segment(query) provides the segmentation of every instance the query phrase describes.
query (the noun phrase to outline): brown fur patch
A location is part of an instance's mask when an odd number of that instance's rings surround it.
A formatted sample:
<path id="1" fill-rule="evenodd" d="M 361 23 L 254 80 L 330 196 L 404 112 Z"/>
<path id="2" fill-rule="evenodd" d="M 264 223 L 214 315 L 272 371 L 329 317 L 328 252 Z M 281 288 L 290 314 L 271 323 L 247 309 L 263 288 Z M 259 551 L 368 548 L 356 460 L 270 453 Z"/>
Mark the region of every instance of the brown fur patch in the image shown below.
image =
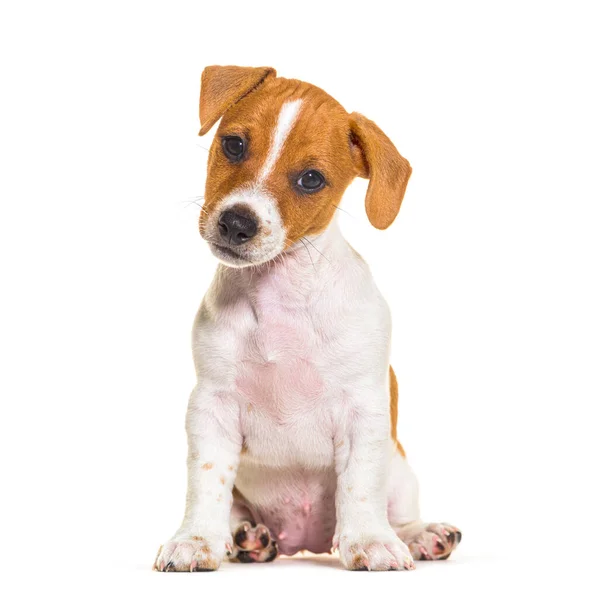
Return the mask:
<path id="1" fill-rule="evenodd" d="M 349 117 L 354 142 L 356 147 L 361 155 L 360 162 L 360 175 L 370 179 L 366 196 L 366 212 L 371 223 L 378 229 L 385 229 L 390 226 L 398 214 L 412 170 L 408 161 L 401 156 L 391 141 L 374 122 L 358 113 L 352 113 Z"/>
<path id="2" fill-rule="evenodd" d="M 367 214 L 373 225 L 379 228 L 388 228 L 398 212 L 411 170 L 409 164 L 398 152 L 392 143 L 374 123 L 357 113 L 350 114 L 333 98 L 316 86 L 296 80 L 275 77 L 272 68 L 230 70 L 235 67 L 209 67 L 203 72 L 201 101 L 202 127 L 200 134 L 206 133 L 215 121 L 214 114 L 223 116 L 210 150 L 204 208 L 200 217 L 200 231 L 204 233 L 207 216 L 218 207 L 219 202 L 234 190 L 255 182 L 268 156 L 281 108 L 286 102 L 300 99 L 302 103 L 297 117 L 284 144 L 283 150 L 263 185 L 276 201 L 287 233 L 286 248 L 293 246 L 302 236 L 319 234 L 330 222 L 347 186 L 357 176 L 370 178 L 366 200 Z M 222 152 L 221 141 L 223 136 L 241 136 L 247 143 L 246 154 L 241 162 L 231 163 Z M 326 179 L 327 185 L 315 193 L 306 193 L 297 188 L 296 181 L 308 168 L 320 171 Z"/>
<path id="3" fill-rule="evenodd" d="M 405 458 L 405 452 L 397 437 L 398 409 L 398 384 L 396 376 L 392 366 L 389 367 L 390 383 L 390 407 L 391 429 L 391 436 L 399 453 Z"/>
<path id="4" fill-rule="evenodd" d="M 232 66 L 211 66 L 204 69 L 201 80 L 201 93 L 199 114 L 202 126 L 199 135 L 204 135 L 229 108 L 258 86 L 269 76 L 275 76 L 276 72 L 270 67 L 260 67 L 256 68 Z"/>
<path id="5" fill-rule="evenodd" d="M 242 185 L 253 183 L 264 165 L 270 149 L 279 114 L 284 103 L 291 100 L 301 99 L 302 103 L 298 117 L 285 142 L 284 149 L 263 187 L 275 198 L 287 232 L 286 248 L 292 246 L 300 237 L 319 233 L 328 225 L 347 186 L 357 174 L 350 148 L 349 116 L 339 103 L 319 88 L 300 81 L 268 77 L 261 86 L 232 107 L 224 114 L 210 151 L 204 209 L 200 221 L 201 230 L 207 216 L 223 198 Z M 223 154 L 220 140 L 226 135 L 239 135 L 248 141 L 247 157 L 240 163 L 231 164 Z M 306 194 L 297 189 L 295 182 L 301 173 L 311 168 L 321 171 L 328 184 L 316 194 Z"/>

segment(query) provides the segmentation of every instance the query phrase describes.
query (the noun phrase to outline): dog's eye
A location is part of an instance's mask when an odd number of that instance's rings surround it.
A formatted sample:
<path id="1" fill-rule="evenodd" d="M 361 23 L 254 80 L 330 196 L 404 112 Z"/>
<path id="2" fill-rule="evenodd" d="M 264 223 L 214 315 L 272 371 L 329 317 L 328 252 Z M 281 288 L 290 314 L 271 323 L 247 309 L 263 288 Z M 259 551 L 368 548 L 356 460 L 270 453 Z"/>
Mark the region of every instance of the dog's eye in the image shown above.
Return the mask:
<path id="1" fill-rule="evenodd" d="M 310 170 L 305 172 L 301 175 L 297 181 L 297 186 L 303 191 L 310 193 L 316 192 L 325 186 L 325 181 L 324 176 L 319 172 L 315 170 Z"/>
<path id="2" fill-rule="evenodd" d="M 242 138 L 235 136 L 227 136 L 222 139 L 222 145 L 223 151 L 226 156 L 229 160 L 233 162 L 237 162 L 242 159 L 245 152 L 245 143 Z"/>

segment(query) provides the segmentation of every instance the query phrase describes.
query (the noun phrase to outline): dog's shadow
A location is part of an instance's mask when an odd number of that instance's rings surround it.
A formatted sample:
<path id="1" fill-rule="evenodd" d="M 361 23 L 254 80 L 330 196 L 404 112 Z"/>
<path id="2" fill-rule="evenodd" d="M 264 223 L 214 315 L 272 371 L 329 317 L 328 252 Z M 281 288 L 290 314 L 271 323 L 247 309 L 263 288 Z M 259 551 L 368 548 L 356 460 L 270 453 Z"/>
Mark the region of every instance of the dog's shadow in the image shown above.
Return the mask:
<path id="1" fill-rule="evenodd" d="M 280 564 L 283 564 L 297 566 L 305 565 L 321 567 L 326 567 L 338 570 L 345 570 L 337 554 L 327 554 L 319 555 L 306 552 L 290 556 L 282 556 L 277 558 Z"/>
<path id="2" fill-rule="evenodd" d="M 300 553 L 293 556 L 279 556 L 272 564 L 284 565 L 296 567 L 305 566 L 315 566 L 319 568 L 324 567 L 340 571 L 346 571 L 345 567 L 343 566 L 337 553 L 329 554 L 312 554 L 308 552 Z M 428 568 L 434 564 L 439 564 L 439 561 L 418 561 L 416 564 L 418 569 Z M 441 563 L 445 565 L 452 563 L 454 565 L 458 563 L 455 561 L 449 561 Z"/>

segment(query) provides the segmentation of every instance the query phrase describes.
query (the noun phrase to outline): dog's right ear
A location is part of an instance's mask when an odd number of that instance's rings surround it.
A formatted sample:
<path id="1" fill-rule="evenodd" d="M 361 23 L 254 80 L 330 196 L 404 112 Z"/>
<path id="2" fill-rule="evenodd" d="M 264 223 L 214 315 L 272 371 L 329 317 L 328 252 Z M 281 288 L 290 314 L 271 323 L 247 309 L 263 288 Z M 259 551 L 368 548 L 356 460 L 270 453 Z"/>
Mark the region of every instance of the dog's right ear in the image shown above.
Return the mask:
<path id="1" fill-rule="evenodd" d="M 369 179 L 369 183 L 366 196 L 366 213 L 372 225 L 378 229 L 385 229 L 390 226 L 398 214 L 412 170 L 409 163 L 398 151 L 392 142 L 375 123 L 358 113 L 350 113 L 349 119 L 352 153 L 357 175 Z"/>
<path id="2" fill-rule="evenodd" d="M 210 66 L 204 69 L 201 79 L 200 103 L 199 112 L 201 127 L 199 134 L 201 136 L 208 132 L 211 128 L 226 111 L 247 94 L 262 84 L 267 77 L 276 76 L 276 71 L 270 67 Z"/>

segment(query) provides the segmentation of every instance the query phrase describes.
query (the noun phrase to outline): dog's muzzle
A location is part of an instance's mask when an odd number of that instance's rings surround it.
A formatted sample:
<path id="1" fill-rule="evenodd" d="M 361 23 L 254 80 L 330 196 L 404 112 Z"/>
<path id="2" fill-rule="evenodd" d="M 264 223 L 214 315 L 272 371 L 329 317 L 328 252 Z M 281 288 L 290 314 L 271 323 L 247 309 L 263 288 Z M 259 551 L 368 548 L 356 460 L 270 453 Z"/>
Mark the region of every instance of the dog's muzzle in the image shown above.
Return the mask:
<path id="1" fill-rule="evenodd" d="M 233 267 L 255 266 L 271 260 L 285 249 L 286 233 L 275 200 L 261 189 L 250 188 L 242 188 L 222 199 L 217 210 L 213 210 L 206 220 L 202 234 L 209 243 L 212 253 L 222 262 Z"/>

